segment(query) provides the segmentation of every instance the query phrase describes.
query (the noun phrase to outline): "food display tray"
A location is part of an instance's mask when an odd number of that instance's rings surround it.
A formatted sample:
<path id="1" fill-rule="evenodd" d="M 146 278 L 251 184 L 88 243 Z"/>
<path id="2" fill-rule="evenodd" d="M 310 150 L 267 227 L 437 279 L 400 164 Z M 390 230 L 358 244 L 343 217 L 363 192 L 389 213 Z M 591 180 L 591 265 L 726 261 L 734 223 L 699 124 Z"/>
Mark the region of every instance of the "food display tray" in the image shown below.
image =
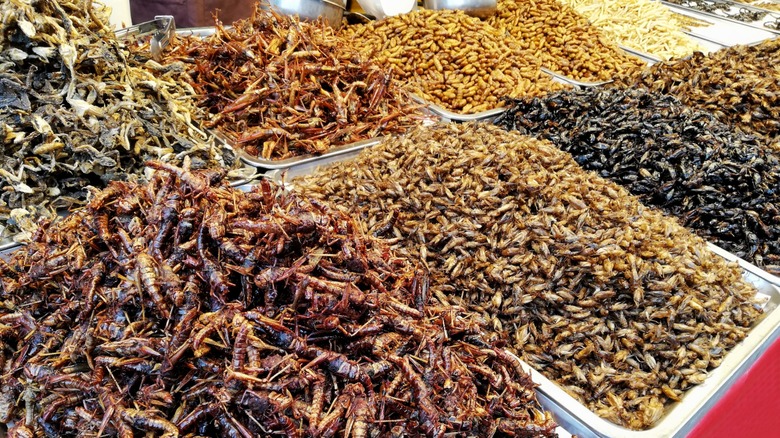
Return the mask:
<path id="1" fill-rule="evenodd" d="M 594 87 L 608 84 L 612 82 L 611 80 L 592 82 L 582 81 L 563 75 L 542 66 L 541 71 L 559 82 L 571 85 L 580 88 Z M 661 59 L 653 55 L 643 51 L 619 45 L 618 47 L 625 53 L 640 59 L 648 65 L 652 65 L 661 61 Z"/>
<path id="2" fill-rule="evenodd" d="M 557 81 L 580 88 L 594 87 L 608 84 L 612 82 L 612 80 L 594 82 L 580 81 L 570 77 L 563 75 L 544 67 L 541 67 L 542 72 L 552 77 Z M 627 54 L 640 59 L 650 66 L 661 61 L 658 57 L 643 51 L 626 47 L 622 45 L 618 47 Z"/>
<path id="3" fill-rule="evenodd" d="M 775 22 L 780 17 L 780 13 L 744 3 L 735 2 L 730 0 L 706 0 L 710 5 L 719 5 L 728 6 L 730 14 L 737 14 L 743 10 L 754 12 L 762 12 L 766 14 L 762 19 L 750 22 L 742 21 L 732 18 L 725 13 L 716 11 L 716 12 L 705 11 L 683 5 L 680 5 L 663 0 L 661 2 L 670 7 L 696 13 L 702 16 L 709 17 L 728 22 L 738 24 L 745 27 L 752 28 L 776 35 L 780 35 L 780 31 L 764 26 L 764 24 Z"/>
<path id="4" fill-rule="evenodd" d="M 242 148 L 235 146 L 235 141 L 216 129 L 210 129 L 206 131 L 223 144 L 233 149 L 241 159 L 245 163 L 256 168 L 271 170 L 284 169 L 335 156 L 339 156 L 349 152 L 358 151 L 376 144 L 380 142 L 383 137 L 372 138 L 334 147 L 329 149 L 324 153 L 320 155 L 303 155 L 281 160 L 273 160 L 256 157 L 246 153 Z M 178 36 L 194 36 L 204 38 L 213 35 L 216 31 L 215 27 L 211 26 L 203 27 L 183 28 L 175 30 Z M 438 120 L 447 117 L 441 113 L 447 111 L 442 108 L 440 112 L 430 108 L 430 115 Z M 504 111 L 502 110 L 495 114 L 496 116 Z"/>
<path id="5" fill-rule="evenodd" d="M 507 109 L 503 107 L 499 107 L 477 113 L 469 114 L 456 113 L 430 102 L 419 96 L 412 94 L 412 99 L 419 103 L 424 105 L 434 114 L 439 116 L 445 121 L 459 122 L 486 121 L 492 121 Z M 567 76 L 559 74 L 547 68 L 541 67 L 541 72 L 551 77 L 554 81 L 580 88 L 598 86 L 609 83 L 612 81 L 594 82 L 581 82 Z M 625 48 L 624 51 L 638 57 L 651 64 L 660 61 L 656 58 L 643 52 Z"/>
<path id="6" fill-rule="evenodd" d="M 435 104 L 427 101 L 423 98 L 415 94 L 411 94 L 411 98 L 415 101 L 423 105 L 433 114 L 439 117 L 444 121 L 453 122 L 491 121 L 503 113 L 506 109 L 503 107 L 499 107 L 477 113 L 469 114 L 464 114 L 453 112 Z"/>
<path id="7" fill-rule="evenodd" d="M 764 300 L 763 307 L 765 313 L 749 332 L 745 339 L 728 352 L 720 366 L 712 370 L 704 382 L 690 389 L 683 395 L 682 400 L 669 407 L 664 415 L 654 427 L 643 431 L 634 431 L 615 424 L 599 417 L 557 385 L 523 362 L 524 367 L 538 385 L 537 390 L 539 401 L 547 409 L 551 411 L 559 424 L 568 431 L 581 437 L 610 437 L 633 438 L 680 437 L 688 434 L 693 428 L 727 391 L 740 375 L 750 368 L 761 355 L 780 335 L 780 288 L 778 278 L 712 244 L 707 245 L 715 253 L 728 260 L 737 262 L 743 270 L 743 277 L 757 288 L 759 299 Z"/>
<path id="8" fill-rule="evenodd" d="M 722 43 L 715 41 L 703 36 L 699 36 L 689 31 L 684 31 L 684 33 L 694 41 L 700 45 L 704 48 L 703 52 L 706 54 L 720 50 L 728 46 Z"/>
<path id="9" fill-rule="evenodd" d="M 621 45 L 619 45 L 619 48 L 626 53 L 641 59 L 649 65 L 652 65 L 661 61 L 661 59 L 649 53 L 639 50 Z"/>
<path id="10" fill-rule="evenodd" d="M 5 239 L 0 239 L 0 254 L 11 251 L 12 250 L 22 245 L 23 244 L 15 241 L 11 238 L 3 238 Z"/>
<path id="11" fill-rule="evenodd" d="M 317 168 L 328 166 L 336 163 L 348 161 L 356 157 L 363 149 L 346 152 L 343 154 L 310 161 L 299 165 L 284 169 L 275 169 L 265 173 L 263 177 L 270 180 L 275 183 L 290 188 L 290 181 L 294 178 L 311 174 L 317 170 Z M 374 145 L 381 143 L 379 139 Z"/>
<path id="12" fill-rule="evenodd" d="M 357 152 L 380 143 L 384 137 L 378 137 L 331 148 L 321 155 L 303 155 L 282 160 L 271 160 L 255 157 L 248 154 L 241 149 L 237 147 L 239 157 L 244 162 L 259 169 L 273 170 L 286 169 L 294 166 L 298 166 L 331 158 L 332 157 L 338 157 L 351 152 Z M 218 133 L 213 134 L 223 142 L 231 142 L 226 138 Z"/>
<path id="13" fill-rule="evenodd" d="M 203 26 L 205 27 L 200 27 L 180 28 L 175 31 L 176 35 L 184 37 L 193 36 L 204 38 L 212 35 L 216 33 L 216 28 L 213 26 Z M 233 26 L 225 26 L 225 28 L 229 28 Z"/>
<path id="14" fill-rule="evenodd" d="M 532 375 L 533 379 L 538 385 L 537 392 L 540 403 L 553 414 L 557 422 L 566 432 L 582 437 L 618 437 L 633 438 L 684 437 L 729 389 L 740 375 L 750 368 L 767 348 L 780 337 L 780 277 L 775 276 L 715 245 L 707 243 L 711 251 L 727 260 L 737 263 L 742 270 L 744 279 L 757 288 L 757 296 L 765 313 L 748 333 L 745 339 L 727 353 L 720 366 L 710 371 L 707 379 L 701 384 L 691 388 L 682 396 L 682 400 L 668 407 L 664 415 L 652 428 L 642 431 L 631 430 L 601 418 L 557 385 L 527 364 L 523 362 L 524 369 Z M 354 158 L 356 153 L 291 168 L 284 171 L 267 172 L 264 177 L 292 189 L 290 181 L 297 177 L 310 174 L 320 167 Z"/>
<path id="15" fill-rule="evenodd" d="M 779 33 L 764 27 L 751 25 L 724 17 L 719 15 L 682 7 L 674 4 L 662 1 L 662 3 L 674 12 L 701 20 L 710 23 L 710 26 L 702 27 L 692 27 L 690 31 L 684 32 L 688 35 L 700 40 L 725 47 L 741 44 L 749 45 L 777 37 Z M 780 12 L 775 14 L 780 18 Z"/>

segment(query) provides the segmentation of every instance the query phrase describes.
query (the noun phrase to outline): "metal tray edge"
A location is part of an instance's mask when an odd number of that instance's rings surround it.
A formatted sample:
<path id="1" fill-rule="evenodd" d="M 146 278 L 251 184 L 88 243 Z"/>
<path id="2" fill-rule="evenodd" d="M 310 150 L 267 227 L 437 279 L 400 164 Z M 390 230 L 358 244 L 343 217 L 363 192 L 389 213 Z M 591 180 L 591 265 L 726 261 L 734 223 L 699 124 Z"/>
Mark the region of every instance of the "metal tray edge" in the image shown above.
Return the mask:
<path id="1" fill-rule="evenodd" d="M 712 243 L 707 242 L 707 246 L 712 252 L 727 260 L 737 262 L 742 269 L 762 279 L 767 282 L 776 286 L 780 286 L 780 277 L 770 273 L 724 249 Z"/>
<path id="2" fill-rule="evenodd" d="M 649 66 L 662 61 L 662 59 L 651 54 L 643 51 L 626 46 L 622 45 L 617 46 L 624 52 L 628 54 L 639 58 L 646 62 Z"/>
<path id="3" fill-rule="evenodd" d="M 420 96 L 409 93 L 412 100 L 426 106 L 432 113 L 441 117 L 449 121 L 458 122 L 483 121 L 494 118 L 506 111 L 506 107 L 499 107 L 484 111 L 472 114 L 463 114 L 450 111 L 433 103 L 427 101 Z"/>
<path id="4" fill-rule="evenodd" d="M 426 106 L 433 113 L 445 119 L 455 122 L 489 121 L 497 117 L 506 111 L 506 107 L 499 107 L 473 114 L 464 114 L 453 112 L 426 100 L 420 96 L 410 93 L 411 98 L 415 101 Z M 561 83 L 577 87 L 591 87 L 603 85 L 613 81 L 607 81 L 590 83 L 578 81 L 564 75 L 559 74 L 551 70 L 544 67 L 540 67 L 541 73 L 547 75 Z"/>
<path id="5" fill-rule="evenodd" d="M 18 247 L 23 246 L 23 243 L 14 241 L 10 239 L 5 239 L 1 241 L 0 242 L 0 253 L 5 253 L 15 249 Z"/>
<path id="6" fill-rule="evenodd" d="M 269 170 L 273 170 L 284 169 L 336 156 L 363 149 L 380 143 L 386 136 L 381 136 L 352 143 L 332 148 L 321 155 L 305 155 L 284 160 L 275 161 L 258 159 L 247 154 L 242 150 L 239 149 L 238 156 L 245 162 L 256 167 Z"/>
<path id="7" fill-rule="evenodd" d="M 719 46 L 722 48 L 730 47 L 729 44 L 722 41 L 715 40 L 709 37 L 696 33 L 692 31 L 684 31 L 685 34 L 694 39 L 705 42 L 711 44 Z"/>
<path id="8" fill-rule="evenodd" d="M 706 409 L 715 404 L 718 398 L 726 392 L 737 378 L 780 336 L 780 307 L 769 312 L 748 332 L 747 336 L 726 355 L 720 366 L 710 371 L 710 375 L 703 383 L 688 390 L 680 403 L 670 406 L 660 421 L 652 428 L 641 431 L 635 431 L 615 424 L 600 417 L 567 393 L 560 387 L 527 364 L 523 363 L 535 382 L 539 385 L 537 389 L 538 395 L 546 409 L 551 411 L 560 425 L 570 432 L 581 436 L 645 438 L 684 436 L 695 426 L 695 422 L 706 414 Z M 708 242 L 708 249 L 727 260 L 737 262 L 745 273 L 755 276 L 780 293 L 777 277 L 722 249 Z"/>
<path id="9" fill-rule="evenodd" d="M 690 8 L 663 0 L 660 0 L 662 4 L 668 7 L 673 7 L 696 13 L 702 15 L 733 23 L 752 28 L 768 32 L 776 35 L 780 35 L 780 31 L 755 24 L 755 22 L 746 22 L 723 16 L 713 13 L 696 9 Z M 734 6 L 736 5 L 730 2 L 724 2 Z M 748 4 L 743 6 L 749 6 Z"/>
<path id="10" fill-rule="evenodd" d="M 357 156 L 361 150 L 355 150 L 346 153 L 308 162 L 303 164 L 282 169 L 274 169 L 269 171 L 262 175 L 265 178 L 278 185 L 283 186 L 286 190 L 293 187 L 291 181 L 296 178 L 312 174 L 313 172 L 322 167 L 327 167 L 349 161 Z"/>
<path id="11" fill-rule="evenodd" d="M 579 81 L 564 75 L 562 75 L 544 67 L 541 67 L 542 72 L 571 85 L 579 87 L 595 87 L 605 85 L 613 82 L 612 80 L 596 82 L 587 82 Z"/>
<path id="12" fill-rule="evenodd" d="M 690 8 L 664 0 L 660 0 L 663 5 L 669 8 L 675 9 L 674 8 L 711 18 L 747 27 L 764 31 L 776 35 L 780 35 L 780 30 L 771 29 L 762 25 L 754 24 L 757 22 L 746 22 L 737 20 L 710 12 L 704 11 L 697 9 Z M 735 4 L 729 3 L 733 6 Z"/>
<path id="13" fill-rule="evenodd" d="M 194 36 L 204 38 L 212 35 L 216 33 L 216 28 L 213 26 L 204 26 L 200 27 L 178 28 L 175 32 L 177 36 Z M 229 28 L 232 26 L 225 26 L 225 28 Z"/>

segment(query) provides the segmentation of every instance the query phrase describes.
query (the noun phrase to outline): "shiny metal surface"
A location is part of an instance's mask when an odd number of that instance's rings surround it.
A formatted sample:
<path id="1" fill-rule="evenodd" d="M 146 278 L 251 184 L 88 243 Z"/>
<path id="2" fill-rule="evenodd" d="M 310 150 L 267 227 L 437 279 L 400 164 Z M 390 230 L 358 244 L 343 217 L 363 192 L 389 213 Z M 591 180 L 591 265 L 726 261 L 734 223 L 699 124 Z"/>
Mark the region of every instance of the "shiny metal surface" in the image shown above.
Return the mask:
<path id="1" fill-rule="evenodd" d="M 14 241 L 11 239 L 1 239 L 0 242 L 0 254 L 12 251 L 18 247 L 22 246 L 22 244 Z"/>
<path id="2" fill-rule="evenodd" d="M 699 15 L 737 24 L 743 26 L 760 30 L 776 35 L 780 35 L 780 30 L 765 27 L 764 24 L 771 21 L 775 21 L 774 12 L 752 6 L 742 3 L 733 2 L 726 0 L 720 0 L 716 1 L 712 0 L 712 3 L 726 5 L 730 7 L 730 13 L 735 13 L 742 9 L 751 11 L 770 12 L 763 19 L 753 22 L 747 22 L 738 20 L 716 12 L 710 12 L 688 7 L 684 5 L 679 5 L 665 0 L 661 0 L 662 3 L 671 9 L 685 10 Z"/>
<path id="3" fill-rule="evenodd" d="M 216 28 L 213 26 L 206 26 L 202 27 L 181 28 L 176 30 L 176 34 L 179 36 L 194 36 L 204 38 L 212 35 L 216 33 Z M 225 28 L 229 28 L 232 26 L 225 26 Z"/>
<path id="4" fill-rule="evenodd" d="M 599 417 L 567 393 L 556 384 L 525 364 L 526 371 L 530 372 L 534 381 L 540 385 L 536 390 L 541 404 L 551 412 L 562 427 L 573 434 L 582 437 L 610 437 L 633 438 L 685 437 L 693 428 L 729 389 L 742 373 L 749 369 L 769 346 L 780 337 L 780 279 L 712 244 L 707 244 L 711 251 L 729 260 L 737 262 L 743 270 L 743 277 L 757 288 L 759 299 L 764 300 L 763 306 L 765 314 L 750 331 L 747 337 L 726 355 L 721 365 L 710 372 L 706 380 L 701 384 L 692 388 L 684 394 L 681 401 L 670 406 L 665 414 L 654 427 L 644 431 L 634 431 L 617 425 Z"/>
<path id="5" fill-rule="evenodd" d="M 649 53 L 639 50 L 621 45 L 618 47 L 623 51 L 630 55 L 632 55 L 641 59 L 649 65 L 652 65 L 656 63 L 661 61 L 661 59 Z"/>
<path id="6" fill-rule="evenodd" d="M 282 160 L 268 160 L 252 156 L 246 153 L 242 150 L 238 150 L 239 157 L 246 163 L 259 168 L 271 170 L 284 169 L 341 155 L 355 151 L 359 151 L 365 148 L 379 144 L 384 137 L 376 137 L 378 138 L 369 139 L 332 148 L 322 155 L 305 155 Z M 216 135 L 224 141 L 229 141 L 217 133 Z"/>
<path id="7" fill-rule="evenodd" d="M 597 82 L 585 82 L 576 80 L 567 76 L 562 75 L 541 66 L 541 72 L 545 73 L 562 82 L 578 87 L 592 87 L 604 85 L 612 82 L 612 80 Z"/>
<path id="8" fill-rule="evenodd" d="M 342 23 L 342 19 L 346 9 L 341 0 L 268 0 L 271 6 L 280 12 L 290 15 L 296 15 L 305 20 L 315 20 L 320 17 L 333 28 L 338 29 Z"/>
<path id="9" fill-rule="evenodd" d="M 432 9 L 436 10 L 441 9 L 449 9 L 462 10 L 470 15 L 480 17 L 488 17 L 496 13 L 497 7 L 497 0 L 423 0 L 423 7 L 427 9 Z"/>
<path id="10" fill-rule="evenodd" d="M 415 101 L 426 106 L 429 111 L 443 119 L 443 121 L 461 122 L 484 121 L 491 121 L 497 117 L 505 111 L 505 107 L 499 107 L 477 113 L 469 114 L 463 114 L 454 112 L 427 101 L 423 98 L 417 95 L 411 94 L 411 98 Z M 541 72 L 551 77 L 553 81 L 580 88 L 583 87 L 590 87 L 603 85 L 612 82 L 608 81 L 591 83 L 577 81 L 569 77 L 556 73 L 551 70 L 542 67 Z"/>
<path id="11" fill-rule="evenodd" d="M 443 119 L 445 121 L 460 122 L 479 121 L 490 121 L 492 120 L 505 111 L 505 108 L 501 107 L 473 114 L 462 114 L 453 112 L 427 101 L 419 96 L 411 94 L 411 98 L 415 101 L 426 106 L 429 111 Z"/>
<path id="12" fill-rule="evenodd" d="M 118 30 L 115 33 L 118 39 L 126 39 L 132 36 L 139 37 L 146 35 L 152 35 L 150 42 L 150 50 L 153 58 L 159 60 L 163 51 L 168 45 L 176 30 L 174 17 L 171 15 L 159 15 L 153 20 Z"/>
<path id="13" fill-rule="evenodd" d="M 717 255 L 739 264 L 743 271 L 744 278 L 756 287 L 758 297 L 765 312 L 748 334 L 746 338 L 728 353 L 720 366 L 710 371 L 709 376 L 703 383 L 688 390 L 683 396 L 681 401 L 670 406 L 655 426 L 645 431 L 634 431 L 610 422 L 599 417 L 553 382 L 523 362 L 524 369 L 532 375 L 533 381 L 538 384 L 537 393 L 540 403 L 552 413 L 563 430 L 580 437 L 605 437 L 636 438 L 685 437 L 707 412 L 730 388 L 743 372 L 749 369 L 770 345 L 780 337 L 780 277 L 775 276 L 712 244 L 708 244 L 708 248 Z M 295 178 L 313 173 L 316 169 L 354 158 L 358 152 L 287 169 L 268 172 L 264 177 L 294 190 L 294 184 L 289 183 Z"/>

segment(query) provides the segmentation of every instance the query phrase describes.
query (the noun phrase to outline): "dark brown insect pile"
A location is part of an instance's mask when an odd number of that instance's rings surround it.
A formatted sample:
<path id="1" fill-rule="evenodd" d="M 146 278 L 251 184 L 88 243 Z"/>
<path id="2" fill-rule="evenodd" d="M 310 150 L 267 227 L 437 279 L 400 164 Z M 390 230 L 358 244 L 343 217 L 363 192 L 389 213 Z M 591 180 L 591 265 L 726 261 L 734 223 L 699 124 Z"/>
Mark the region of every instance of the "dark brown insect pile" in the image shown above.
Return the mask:
<path id="1" fill-rule="evenodd" d="M 232 28 L 225 28 L 218 23 L 215 35 L 203 39 L 192 37 L 181 40 L 166 62 L 185 61 L 189 72 L 183 77 L 191 83 L 200 97 L 199 105 L 212 114 L 206 125 L 217 128 L 253 156 L 277 160 L 305 154 L 320 154 L 332 147 L 403 130 L 420 120 L 421 113 L 393 78 L 391 69 L 361 57 L 352 48 L 352 42 L 334 34 L 333 29 L 321 22 L 311 23 L 264 9 L 258 5 L 251 18 L 233 23 Z"/>
<path id="2" fill-rule="evenodd" d="M 151 158 L 179 164 L 188 159 L 193 168 L 235 167 L 237 161 L 232 151 L 219 149 L 188 123 L 190 110 L 177 101 L 188 92 L 176 82 L 160 80 L 133 62 L 108 26 L 108 11 L 103 7 L 86 0 L 46 0 L 24 1 L 11 0 L 0 3 L 0 134 L 0 238 L 18 231 L 24 217 L 52 216 L 53 210 L 83 204 L 87 194 L 85 185 L 104 186 L 109 180 L 124 179 L 141 174 L 144 162 Z"/>
<path id="3" fill-rule="evenodd" d="M 650 427 L 663 413 L 665 405 L 680 399 L 688 388 L 705 380 L 708 370 L 719 365 L 727 351 L 743 338 L 761 311 L 754 305 L 755 289 L 742 281 L 740 269 L 708 251 L 702 240 L 659 212 L 644 207 L 622 188 L 580 168 L 570 156 L 550 144 L 483 124 L 445 124 L 418 129 L 364 152 L 353 161 L 334 166 L 292 183 L 306 194 L 349 208 L 353 215 L 363 216 L 379 235 L 386 232 L 398 238 L 397 252 L 421 259 L 431 268 L 431 289 L 490 317 L 497 331 L 507 330 L 509 338 L 524 360 L 562 386 L 598 414 L 614 422 L 637 429 Z"/>
<path id="4" fill-rule="evenodd" d="M 754 46 L 736 46 L 723 49 L 709 54 L 695 53 L 689 58 L 658 63 L 640 72 L 622 76 L 616 82 L 616 86 L 623 88 L 643 87 L 656 92 L 674 95 L 687 105 L 710 112 L 723 122 L 739 128 L 745 132 L 766 137 L 766 144 L 780 152 L 780 39 L 771 39 Z"/>
<path id="5" fill-rule="evenodd" d="M 513 100 L 508 110 L 494 122 L 505 128 L 549 140 L 561 149 L 572 154 L 578 164 L 625 187 L 647 204 L 660 207 L 712 242 L 771 271 L 780 274 L 780 159 L 752 136 L 741 135 L 706 112 L 692 109 L 673 97 L 646 91 L 590 88 L 576 91 L 552 94 L 539 99 Z"/>
<path id="6" fill-rule="evenodd" d="M 263 183 L 249 194 L 216 183 L 218 173 L 193 173 L 154 161 L 150 165 L 159 171 L 149 185 L 113 182 L 83 209 L 37 233 L 33 242 L 0 266 L 2 343 L 0 389 L 0 423 L 15 422 L 12 434 L 58 436 L 133 436 L 138 430 L 163 435 L 250 437 L 283 434 L 289 436 L 442 436 L 447 433 L 483 436 L 555 436 L 552 416 L 539 410 L 530 377 L 523 372 L 517 359 L 490 338 L 483 319 L 456 306 L 437 304 L 429 295 L 427 275 L 390 253 L 384 242 L 364 234 L 354 219 Z"/>

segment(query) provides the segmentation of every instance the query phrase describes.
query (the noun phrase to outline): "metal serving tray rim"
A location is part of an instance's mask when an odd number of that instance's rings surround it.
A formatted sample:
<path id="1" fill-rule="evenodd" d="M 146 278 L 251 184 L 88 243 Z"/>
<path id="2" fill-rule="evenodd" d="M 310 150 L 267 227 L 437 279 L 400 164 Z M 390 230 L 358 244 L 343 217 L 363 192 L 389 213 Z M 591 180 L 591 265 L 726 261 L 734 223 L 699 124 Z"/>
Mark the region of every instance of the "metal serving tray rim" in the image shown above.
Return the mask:
<path id="1" fill-rule="evenodd" d="M 476 113 L 470 114 L 466 114 L 454 112 L 426 100 L 422 97 L 414 93 L 410 93 L 410 97 L 415 101 L 421 104 L 426 105 L 431 112 L 451 121 L 460 122 L 481 121 L 491 119 L 500 115 L 506 111 L 507 107 L 499 107 Z M 600 85 L 600 83 L 588 83 L 580 82 L 568 77 L 554 72 L 544 67 L 540 67 L 541 73 L 549 76 L 553 79 L 557 79 L 565 84 L 576 86 L 589 86 Z"/>
<path id="2" fill-rule="evenodd" d="M 202 26 L 200 27 L 177 28 L 175 32 L 177 36 L 197 36 L 203 38 L 210 36 L 216 33 L 216 26 Z M 233 27 L 229 25 L 223 27 L 228 30 Z"/>
<path id="3" fill-rule="evenodd" d="M 23 243 L 17 242 L 12 240 L 12 238 L 8 238 L 0 240 L 0 253 L 8 252 L 9 251 L 15 248 L 23 245 Z"/>
<path id="4" fill-rule="evenodd" d="M 378 143 L 384 136 L 367 139 L 356 142 L 334 147 L 320 155 L 303 155 L 281 160 L 267 160 L 254 157 L 246 153 L 242 148 L 234 146 L 234 141 L 218 130 L 216 129 L 207 129 L 208 133 L 225 145 L 230 147 L 244 163 L 254 167 L 272 170 L 288 168 L 294 166 L 325 158 L 342 154 L 368 147 Z M 213 35 L 216 31 L 215 26 L 201 26 L 203 27 L 181 28 L 176 30 L 177 35 L 186 36 L 195 36 L 203 38 Z M 226 29 L 231 27 L 226 25 Z"/>
<path id="5" fill-rule="evenodd" d="M 630 55 L 637 57 L 645 61 L 651 65 L 662 61 L 662 59 L 650 53 L 637 49 L 620 44 L 617 46 L 623 51 Z"/>
<path id="6" fill-rule="evenodd" d="M 780 36 L 780 30 L 777 30 L 765 27 L 762 25 L 753 24 L 756 22 L 747 22 L 741 21 L 728 17 L 709 12 L 678 5 L 665 0 L 659 0 L 668 7 L 674 7 L 707 16 L 716 18 L 733 23 L 739 24 L 744 26 L 766 31 Z M 725 2 L 734 7 L 735 3 Z"/>
<path id="7" fill-rule="evenodd" d="M 271 170 L 283 169 L 304 164 L 347 153 L 360 150 L 380 143 L 386 136 L 380 136 L 330 148 L 324 153 L 320 155 L 303 155 L 281 160 L 269 160 L 259 159 L 248 154 L 242 148 L 234 148 L 243 162 L 261 168 Z M 226 139 L 223 135 L 212 130 L 212 134 L 219 139 L 229 145 L 230 140 Z"/>
<path id="8" fill-rule="evenodd" d="M 690 388 L 683 396 L 681 401 L 669 406 L 661 419 L 652 427 L 646 430 L 636 431 L 620 426 L 600 417 L 583 404 L 567 393 L 559 386 L 526 363 L 522 362 L 527 371 L 531 374 L 533 381 L 538 384 L 537 391 L 547 410 L 551 411 L 560 425 L 570 432 L 586 436 L 652 438 L 663 436 L 681 436 L 689 432 L 710 406 L 714 404 L 719 396 L 726 392 L 733 382 L 780 334 L 780 308 L 774 308 L 769 310 L 750 330 L 745 338 L 727 353 L 720 365 L 709 372 L 707 379 L 701 384 Z M 712 243 L 707 243 L 708 248 L 714 253 L 728 260 L 737 262 L 745 274 L 749 274 L 764 282 L 780 296 L 779 278 L 722 249 Z M 756 281 L 747 281 L 758 287 Z"/>
<path id="9" fill-rule="evenodd" d="M 560 74 L 549 69 L 545 67 L 539 68 L 545 73 L 553 77 L 561 80 L 569 84 L 580 87 L 593 87 L 605 85 L 613 82 L 613 80 L 602 81 L 598 82 L 587 82 L 579 81 L 564 75 Z"/>
<path id="10" fill-rule="evenodd" d="M 450 120 L 458 122 L 481 121 L 490 119 L 498 116 L 506 111 L 507 107 L 498 107 L 488 110 L 472 114 L 465 114 L 453 112 L 426 100 L 420 96 L 414 94 L 410 94 L 411 98 L 419 103 L 426 105 L 433 113 Z M 596 82 L 592 83 L 585 82 L 581 82 L 567 76 L 559 74 L 551 70 L 544 67 L 540 67 L 541 73 L 548 75 L 553 79 L 557 79 L 562 83 L 578 87 L 591 87 L 606 84 L 613 81 Z"/>
<path id="11" fill-rule="evenodd" d="M 453 121 L 462 122 L 486 120 L 497 116 L 506 111 L 506 107 L 498 107 L 488 110 L 471 114 L 465 114 L 453 112 L 426 100 L 420 96 L 412 93 L 410 94 L 411 99 L 428 107 L 431 112 L 444 118 Z"/>
<path id="12" fill-rule="evenodd" d="M 561 427 L 568 432 L 582 436 L 622 437 L 633 438 L 649 438 L 686 435 L 706 412 L 731 386 L 736 378 L 780 335 L 780 308 L 765 306 L 765 313 L 750 330 L 744 339 L 728 352 L 719 366 L 709 372 L 708 378 L 701 384 L 687 390 L 681 401 L 668 406 L 660 420 L 648 430 L 635 431 L 616 424 L 600 417 L 586 406 L 567 393 L 562 388 L 522 361 L 525 370 L 531 374 L 534 382 L 538 384 L 537 392 L 540 403 L 553 414 Z M 743 272 L 743 277 L 758 289 L 758 296 L 766 296 L 768 288 L 774 296 L 780 296 L 780 277 L 775 276 L 723 249 L 711 243 L 707 243 L 707 247 L 715 254 L 729 261 L 737 263 Z M 290 180 L 282 180 L 284 172 L 277 170 L 265 174 L 266 178 L 290 188 Z"/>

